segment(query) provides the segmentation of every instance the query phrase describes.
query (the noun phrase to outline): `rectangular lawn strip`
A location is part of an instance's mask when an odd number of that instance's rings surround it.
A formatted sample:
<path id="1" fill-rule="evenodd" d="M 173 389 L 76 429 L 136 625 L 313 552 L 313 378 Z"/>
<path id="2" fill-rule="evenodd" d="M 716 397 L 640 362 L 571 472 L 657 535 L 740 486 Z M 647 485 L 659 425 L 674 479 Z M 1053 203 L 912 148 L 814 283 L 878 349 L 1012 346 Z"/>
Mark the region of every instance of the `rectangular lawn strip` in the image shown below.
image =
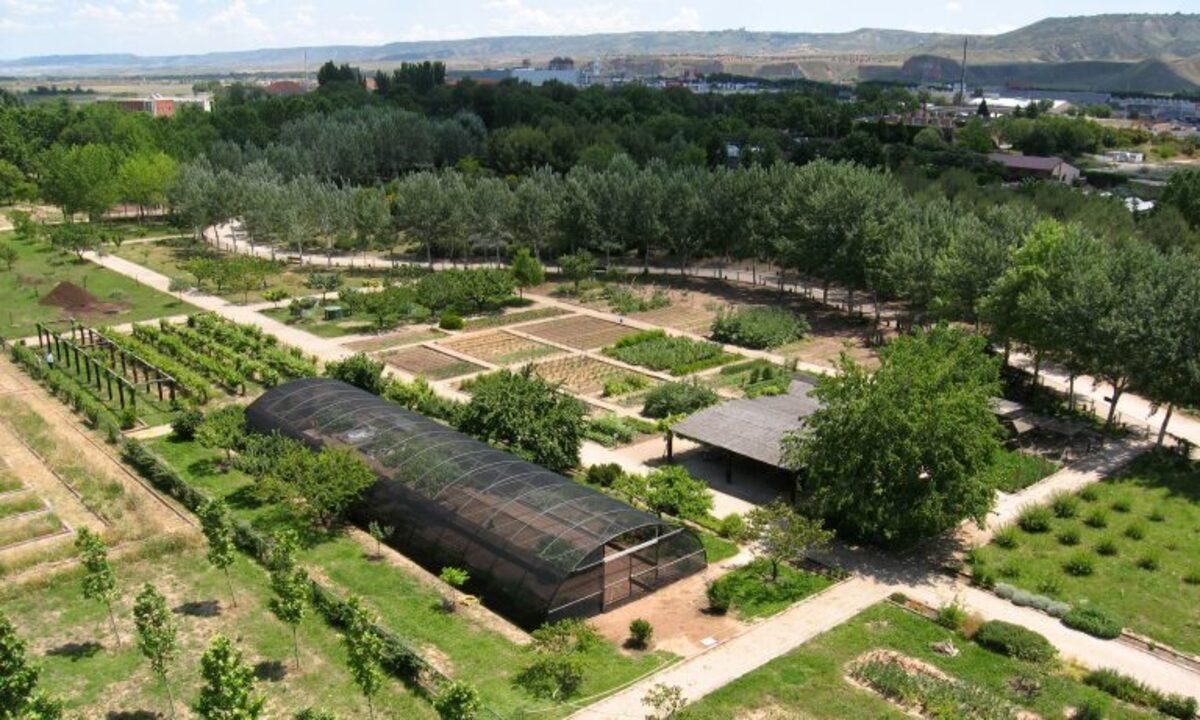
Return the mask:
<path id="1" fill-rule="evenodd" d="M 1125 627 L 1191 654 L 1200 653 L 1200 520 L 1200 468 L 1172 456 L 1146 455 L 1138 459 L 1122 474 L 1093 485 L 1076 494 L 1074 517 L 1061 518 L 1051 513 L 1048 532 L 1025 532 L 1017 524 L 1004 537 L 1015 537 L 1015 547 L 1005 548 L 995 542 L 974 551 L 974 568 L 998 581 L 1076 605 L 1089 604 L 1115 615 Z M 1074 574 L 1066 569 L 1070 560 Z"/>
<path id="2" fill-rule="evenodd" d="M 8 518 L 41 509 L 46 506 L 34 492 L 26 492 L 0 497 L 0 519 Z"/>
<path id="3" fill-rule="evenodd" d="M 23 488 L 23 484 L 11 470 L 4 469 L 0 469 L 0 493 L 11 492 Z"/>
<path id="4" fill-rule="evenodd" d="M 537 717 L 558 718 L 568 715 L 572 708 L 538 700 L 512 685 L 513 677 L 536 658 L 532 650 L 516 645 L 499 634 L 476 625 L 461 615 L 443 613 L 439 594 L 400 569 L 368 560 L 361 546 L 347 537 L 337 537 L 319 542 L 301 552 L 301 561 L 321 571 L 341 592 L 360 594 L 379 615 L 382 624 L 426 653 L 451 676 L 465 680 L 479 689 L 488 707 L 510 718 L 526 710 L 537 711 Z M 193 444 L 161 439 L 148 444 L 153 451 L 168 461 L 183 477 L 210 495 L 226 498 L 234 514 L 266 532 L 289 522 L 284 511 L 277 507 L 254 503 L 250 478 L 236 471 L 219 472 L 214 462 L 220 455 Z M 579 656 L 584 668 L 584 682 L 579 695 L 587 697 L 611 689 L 663 665 L 672 658 L 671 654 L 658 652 L 629 657 L 607 644 Z"/>
<path id="5" fill-rule="evenodd" d="M 591 350 L 611 344 L 626 336 L 637 333 L 636 329 L 622 324 L 586 315 L 574 315 L 521 327 L 521 332 L 555 343 L 582 350 Z"/>
<path id="6" fill-rule="evenodd" d="M 1001 491 L 1011 493 L 1021 490 L 1052 474 L 1058 470 L 1058 466 L 1053 462 L 1040 456 L 1003 448 L 997 455 L 992 466 L 985 474 L 989 481 Z"/>
<path id="7" fill-rule="evenodd" d="M 705 550 L 707 561 L 710 564 L 721 562 L 737 555 L 740 549 L 735 543 L 708 532 L 700 532 L 698 535 Z"/>
<path id="8" fill-rule="evenodd" d="M 374 329 L 372 323 L 366 320 L 352 318 L 327 321 L 319 317 L 303 316 L 299 318 L 292 315 L 290 310 L 285 306 L 270 308 L 259 311 L 264 315 L 294 327 L 302 329 L 319 337 L 332 338 L 368 333 Z"/>
<path id="9" fill-rule="evenodd" d="M 1104 717 L 1110 720 L 1149 719 L 1157 715 L 1133 709 L 1076 680 L 1069 670 L 1051 670 L 993 653 L 924 618 L 889 604 L 881 604 L 868 609 L 848 622 L 821 635 L 789 653 L 745 675 L 687 708 L 689 720 L 726 720 L 730 718 L 810 718 L 816 720 L 840 720 L 844 718 L 903 720 L 912 717 L 870 690 L 848 683 L 845 677 L 850 663 L 873 649 L 889 649 L 933 665 L 957 680 L 979 686 L 1014 704 L 1040 714 L 1044 718 L 1063 718 L 1065 710 L 1089 699 L 1106 708 Z M 932 652 L 931 644 L 950 639 L 961 651 L 954 659 Z M 1019 677 L 1029 677 L 1038 683 L 1039 691 L 1031 696 L 1014 690 L 1013 680 Z"/>
<path id="10" fill-rule="evenodd" d="M 133 642 L 132 604 L 143 583 L 150 582 L 166 596 L 179 630 L 181 652 L 168 671 L 175 688 L 176 708 L 194 703 L 201 685 L 199 659 L 216 632 L 234 639 L 246 662 L 264 675 L 283 672 L 282 679 L 258 679 L 253 692 L 267 698 L 265 717 L 286 718 L 307 707 L 319 707 L 346 718 L 367 716 L 366 704 L 346 669 L 346 655 L 338 634 L 311 610 L 299 626 L 300 670 L 294 668 L 291 628 L 278 621 L 266 606 L 272 595 L 266 573 L 246 557 L 239 557 L 229 571 L 237 607 L 231 605 L 229 588 L 224 574 L 208 565 L 199 539 L 193 545 L 177 538 L 162 541 L 162 549 L 139 559 L 114 558 L 113 564 L 121 595 L 115 608 L 123 646 L 114 647 L 104 606 L 81 598 L 79 572 L 70 570 L 26 586 L 5 587 L 0 593 L 0 604 L 30 646 L 30 656 L 43 666 L 42 685 L 64 701 L 69 715 L 87 711 L 87 717 L 132 717 L 135 711 L 166 713 L 166 693 Z M 375 700 L 376 708 L 387 708 L 380 718 L 435 718 L 431 705 L 388 677 Z"/>
<path id="11" fill-rule="evenodd" d="M 530 309 L 471 318 L 466 320 L 464 326 L 464 331 L 471 331 L 499 327 L 559 316 L 567 313 L 567 311 L 556 307 L 539 307 Z"/>
<path id="12" fill-rule="evenodd" d="M 777 613 L 799 601 L 831 586 L 836 581 L 825 576 L 792 567 L 781 562 L 778 569 L 778 575 L 774 580 L 770 579 L 770 565 L 766 560 L 760 559 L 736 569 L 721 577 L 717 582 L 729 586 L 733 610 L 743 619 L 763 618 Z"/>
<path id="13" fill-rule="evenodd" d="M 50 512 L 42 514 L 21 518 L 8 517 L 0 520 L 0 548 L 58 533 L 65 528 L 57 516 Z"/>
<path id="14" fill-rule="evenodd" d="M 11 270 L 0 275 L 0 338 L 19 338 L 34 335 L 36 322 L 58 322 L 72 317 L 85 324 L 118 324 L 186 313 L 196 310 L 193 306 L 88 261 L 54 250 L 45 242 L 31 244 L 12 240 L 10 233 L 0 233 L 0 241 L 6 241 L 18 254 Z M 70 283 L 87 293 L 90 303 L 71 307 L 40 303 L 61 283 Z"/>

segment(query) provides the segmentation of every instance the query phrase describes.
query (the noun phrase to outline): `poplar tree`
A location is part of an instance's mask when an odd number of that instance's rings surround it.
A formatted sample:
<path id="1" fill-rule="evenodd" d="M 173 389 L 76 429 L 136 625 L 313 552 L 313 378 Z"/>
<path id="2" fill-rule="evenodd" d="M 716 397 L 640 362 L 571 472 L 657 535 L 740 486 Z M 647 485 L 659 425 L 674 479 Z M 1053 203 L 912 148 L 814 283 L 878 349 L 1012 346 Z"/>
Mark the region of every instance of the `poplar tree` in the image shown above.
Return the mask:
<path id="1" fill-rule="evenodd" d="M 75 541 L 75 546 L 80 554 L 80 560 L 86 572 L 82 580 L 82 594 L 85 599 L 97 601 L 105 605 L 109 616 L 112 632 L 118 646 L 122 645 L 115 618 L 113 603 L 119 596 L 114 573 L 107 557 L 108 549 L 101 539 L 88 528 L 81 528 Z"/>
<path id="2" fill-rule="evenodd" d="M 236 648 L 228 638 L 222 635 L 217 635 L 201 659 L 201 674 L 204 683 L 194 710 L 202 720 L 256 720 L 261 717 L 264 699 L 253 694 L 254 675 L 252 670 L 244 661 L 241 651 Z"/>
<path id="3" fill-rule="evenodd" d="M 238 607 L 229 570 L 235 560 L 236 549 L 234 544 L 232 523 L 226 507 L 221 501 L 209 500 L 200 509 L 199 513 L 202 527 L 208 546 L 206 556 L 211 565 L 224 573 L 226 579 L 232 606 Z"/>
<path id="4" fill-rule="evenodd" d="M 347 601 L 347 628 L 343 638 L 348 654 L 348 667 L 355 682 L 367 701 L 370 717 L 374 719 L 373 698 L 380 688 L 383 681 L 382 667 L 383 641 L 375 631 L 373 618 L 357 596 L 352 596 Z"/>
<path id="5" fill-rule="evenodd" d="M 175 718 L 175 711 L 172 687 L 167 676 L 168 667 L 179 653 L 178 632 L 165 598 L 153 585 L 146 583 L 137 598 L 134 607 L 134 613 L 139 649 L 149 662 L 154 673 L 159 677 L 167 691 L 169 708 L 171 717 Z"/>
<path id="6" fill-rule="evenodd" d="M 37 689 L 41 669 L 27 661 L 26 654 L 26 644 L 17 634 L 15 628 L 4 614 L 0 611 L 0 720 L 58 720 L 61 716 L 61 705 Z"/>

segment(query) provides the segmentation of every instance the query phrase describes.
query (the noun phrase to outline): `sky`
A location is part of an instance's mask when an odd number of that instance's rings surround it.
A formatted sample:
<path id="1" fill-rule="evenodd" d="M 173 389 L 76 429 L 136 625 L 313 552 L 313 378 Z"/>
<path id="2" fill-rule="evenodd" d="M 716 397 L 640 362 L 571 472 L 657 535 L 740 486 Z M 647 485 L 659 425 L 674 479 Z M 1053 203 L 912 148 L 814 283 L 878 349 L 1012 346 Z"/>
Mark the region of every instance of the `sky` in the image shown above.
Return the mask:
<path id="1" fill-rule="evenodd" d="M 84 0 L 0 0 L 0 59 L 51 54 L 128 53 L 143 55 L 187 54 L 272 47 L 342 44 L 373 45 L 396 41 L 448 39 L 503 35 L 541 35 L 648 30 L 715 30 L 735 28 L 783 31 L 835 32 L 867 27 L 949 32 L 996 33 L 1011 30 L 1050 15 L 1085 15 L 1116 12 L 1197 12 L 1199 0 L 1004 0 L 839 0 L 589 0 Z"/>

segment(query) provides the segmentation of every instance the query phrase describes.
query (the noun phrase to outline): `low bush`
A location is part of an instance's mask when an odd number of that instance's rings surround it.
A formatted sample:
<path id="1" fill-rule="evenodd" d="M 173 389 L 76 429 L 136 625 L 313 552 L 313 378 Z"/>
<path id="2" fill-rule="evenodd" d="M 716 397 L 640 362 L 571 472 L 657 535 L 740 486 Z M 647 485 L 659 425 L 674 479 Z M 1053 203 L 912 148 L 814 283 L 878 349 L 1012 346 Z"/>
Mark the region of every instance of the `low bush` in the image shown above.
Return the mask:
<path id="1" fill-rule="evenodd" d="M 729 514 L 720 521 L 717 532 L 720 537 L 730 540 L 737 541 L 741 540 L 746 534 L 746 522 L 742 515 L 735 514 Z"/>
<path id="2" fill-rule="evenodd" d="M 602 397 L 619 397 L 648 387 L 649 381 L 647 377 L 640 374 L 628 373 L 604 381 L 603 386 Z"/>
<path id="3" fill-rule="evenodd" d="M 1101 529 L 1107 527 L 1108 523 L 1108 514 L 1103 509 L 1097 508 L 1091 512 L 1085 517 L 1083 522 L 1090 527 L 1097 529 Z"/>
<path id="4" fill-rule="evenodd" d="M 1047 662 L 1056 656 L 1057 651 L 1045 637 L 1024 627 L 1003 621 L 993 620 L 984 623 L 978 630 L 974 638 L 975 642 L 986 648 L 1004 655 L 1032 662 Z"/>
<path id="5" fill-rule="evenodd" d="M 1098 542 L 1095 548 L 1096 553 L 1102 556 L 1110 557 L 1117 555 L 1119 550 L 1118 546 L 1114 540 L 1110 538 L 1105 538 Z"/>
<path id="6" fill-rule="evenodd" d="M 1191 585 L 1200 585 L 1200 570 L 1193 570 L 1186 573 L 1183 577 L 1184 583 Z"/>
<path id="7" fill-rule="evenodd" d="M 708 601 L 709 610 L 716 614 L 723 614 L 727 612 L 732 605 L 735 595 L 733 586 L 727 583 L 714 582 L 709 583 L 706 588 L 706 597 Z"/>
<path id="8" fill-rule="evenodd" d="M 851 676 L 881 695 L 905 706 L 913 705 L 921 717 L 956 718 L 971 718 L 975 720 L 1009 720 L 1017 716 L 1017 709 L 990 691 L 977 685 L 911 670 L 903 665 L 899 658 L 873 658 L 855 665 L 851 670 Z"/>
<path id="9" fill-rule="evenodd" d="M 548 655 L 540 658 L 519 673 L 514 679 L 514 684 L 536 697 L 558 701 L 568 699 L 577 693 L 583 681 L 583 667 L 579 660 L 570 656 L 556 655 Z"/>
<path id="10" fill-rule="evenodd" d="M 629 628 L 630 634 L 630 644 L 634 647 L 644 649 L 648 647 L 653 634 L 653 628 L 650 622 L 642 618 L 638 618 L 631 621 Z"/>
<path id="11" fill-rule="evenodd" d="M 749 307 L 721 313 L 714 319 L 711 329 L 711 337 L 718 342 L 754 349 L 768 349 L 775 348 L 800 339 L 810 330 L 810 326 L 803 317 L 783 308 L 767 307 Z"/>
<path id="12" fill-rule="evenodd" d="M 1104 692 L 1120 700 L 1139 706 L 1155 709 L 1164 714 L 1182 720 L 1191 720 L 1197 713 L 1197 704 L 1196 699 L 1173 694 L 1163 694 L 1133 678 L 1110 669 L 1099 669 L 1087 673 L 1083 678 L 1083 682 Z"/>
<path id="13" fill-rule="evenodd" d="M 1093 606 L 1080 606 L 1073 609 L 1062 617 L 1063 624 L 1070 628 L 1081 631 L 1093 636 L 1105 639 L 1112 639 L 1118 637 L 1122 630 L 1122 625 L 1119 619 L 1105 611 Z"/>
<path id="14" fill-rule="evenodd" d="M 967 613 L 960 601 L 956 598 L 954 602 L 942 605 L 937 611 L 935 621 L 942 626 L 955 631 L 959 630 L 967 618 Z"/>
<path id="15" fill-rule="evenodd" d="M 204 417 L 203 413 L 199 410 L 194 408 L 190 408 L 177 413 L 172 420 L 171 424 L 173 436 L 180 440 L 186 441 L 194 439 L 196 430 L 203 421 Z"/>
<path id="16" fill-rule="evenodd" d="M 608 488 L 625 473 L 619 464 L 613 463 L 603 463 L 587 467 L 585 475 L 586 481 L 590 484 Z"/>
<path id="17" fill-rule="evenodd" d="M 1007 583 L 996 583 L 992 591 L 998 596 L 1004 599 L 1012 599 L 1017 592 L 1017 588 Z"/>
<path id="18" fill-rule="evenodd" d="M 1077 497 L 1086 502 L 1094 502 L 1099 499 L 1099 492 L 1093 487 L 1088 486 L 1084 488 L 1077 493 Z"/>
<path id="19" fill-rule="evenodd" d="M 1148 519 L 1153 522 L 1159 523 L 1166 521 L 1166 516 L 1161 508 L 1156 508 L 1148 515 Z"/>
<path id="20" fill-rule="evenodd" d="M 1146 531 L 1145 526 L 1139 523 L 1135 523 L 1128 526 L 1123 533 L 1126 538 L 1137 541 L 1144 539 Z"/>
<path id="21" fill-rule="evenodd" d="M 647 417 L 659 419 L 679 415 L 687 415 L 716 403 L 719 398 L 713 390 L 695 383 L 675 382 L 660 385 L 651 390 L 646 396 L 642 412 Z"/>
<path id="22" fill-rule="evenodd" d="M 1056 596 L 1062 594 L 1062 583 L 1060 579 L 1056 577 L 1048 577 L 1038 582 L 1038 592 L 1048 596 Z"/>
<path id="23" fill-rule="evenodd" d="M 1136 566 L 1141 569 L 1152 572 L 1158 570 L 1160 565 L 1157 557 L 1150 555 L 1143 555 L 1136 560 Z"/>
<path id="24" fill-rule="evenodd" d="M 1005 549 L 1013 549 L 1017 547 L 1019 543 L 1018 534 L 1014 528 L 1010 527 L 1005 527 L 997 532 L 993 537 L 993 542 L 998 546 Z"/>
<path id="25" fill-rule="evenodd" d="M 1074 546 L 1080 543 L 1081 538 L 1079 530 L 1075 528 L 1067 528 L 1058 533 L 1057 539 L 1060 544 L 1067 546 Z"/>
<path id="26" fill-rule="evenodd" d="M 439 319 L 439 328 L 446 330 L 459 330 L 463 329 L 465 322 L 461 316 L 451 311 L 447 311 L 442 313 Z"/>
<path id="27" fill-rule="evenodd" d="M 685 375 L 729 362 L 737 356 L 724 352 L 719 344 L 698 341 L 683 337 L 669 336 L 662 330 L 650 330 L 628 335 L 603 350 L 604 354 L 630 364 L 643 366 L 658 371 L 665 371 L 677 376 Z"/>
<path id="28" fill-rule="evenodd" d="M 1053 514 L 1049 508 L 1040 506 L 1028 508 L 1022 511 L 1018 519 L 1018 524 L 1021 529 L 1028 533 L 1042 533 L 1047 532 L 1051 529 Z"/>
<path id="29" fill-rule="evenodd" d="M 1099 703 L 1093 700 L 1087 700 L 1076 707 L 1072 720 L 1104 720 L 1105 716 L 1103 706 Z"/>
<path id="30" fill-rule="evenodd" d="M 1067 519 L 1075 517 L 1078 512 L 1079 506 L 1079 500 L 1075 497 L 1066 493 L 1061 493 L 1054 496 L 1051 502 L 1051 507 L 1055 517 L 1062 519 Z"/>
<path id="31" fill-rule="evenodd" d="M 1095 568 L 1093 559 L 1089 555 L 1082 553 L 1078 553 L 1073 555 L 1063 562 L 1062 568 L 1067 574 L 1078 577 L 1091 576 L 1094 572 Z"/>
<path id="32" fill-rule="evenodd" d="M 1130 499 L 1126 497 L 1120 497 L 1113 500 L 1110 505 L 1113 510 L 1120 513 L 1127 513 L 1131 511 L 1132 507 L 1132 503 Z"/>

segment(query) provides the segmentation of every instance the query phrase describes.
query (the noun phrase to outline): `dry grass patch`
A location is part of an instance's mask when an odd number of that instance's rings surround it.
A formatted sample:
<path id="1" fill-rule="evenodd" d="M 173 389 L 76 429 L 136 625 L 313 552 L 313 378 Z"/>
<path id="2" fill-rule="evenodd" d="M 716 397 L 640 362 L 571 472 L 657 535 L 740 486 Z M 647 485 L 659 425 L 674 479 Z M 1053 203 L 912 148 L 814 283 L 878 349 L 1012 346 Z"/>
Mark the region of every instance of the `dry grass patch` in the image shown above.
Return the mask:
<path id="1" fill-rule="evenodd" d="M 406 372 L 434 381 L 457 377 L 486 369 L 485 368 L 424 346 L 418 346 L 385 353 L 380 356 L 388 363 Z"/>

